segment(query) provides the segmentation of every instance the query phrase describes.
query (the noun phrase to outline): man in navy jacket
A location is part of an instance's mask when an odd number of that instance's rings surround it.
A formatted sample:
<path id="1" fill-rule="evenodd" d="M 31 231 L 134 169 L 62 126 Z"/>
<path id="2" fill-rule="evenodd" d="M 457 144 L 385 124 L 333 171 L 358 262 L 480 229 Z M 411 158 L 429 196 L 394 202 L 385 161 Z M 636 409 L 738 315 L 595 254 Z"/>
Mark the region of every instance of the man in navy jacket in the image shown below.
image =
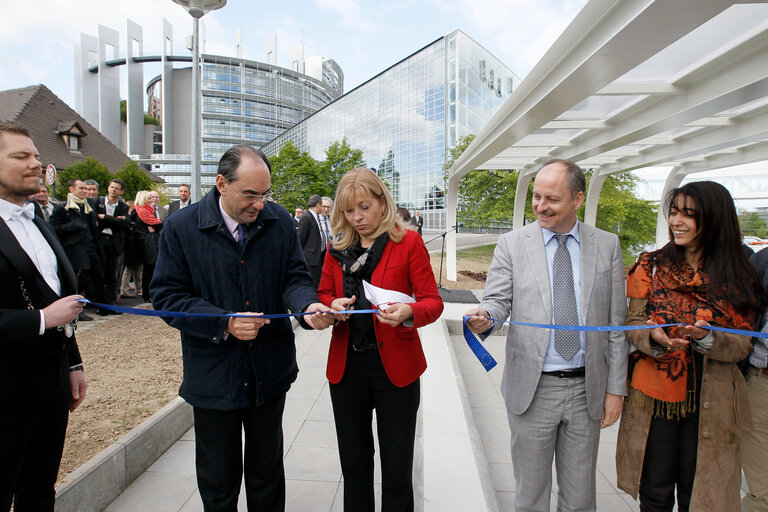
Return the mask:
<path id="1" fill-rule="evenodd" d="M 257 314 L 328 311 L 317 299 L 290 214 L 270 200 L 270 165 L 266 155 L 249 146 L 234 146 L 221 157 L 215 187 L 202 200 L 170 216 L 162 232 L 158 259 L 151 285 L 151 298 L 156 309 L 190 313 L 223 314 L 238 312 Z M 167 323 L 181 331 L 184 371 L 180 395 L 194 407 L 197 481 L 205 510 L 235 510 L 244 468 L 248 510 L 285 510 L 285 483 L 283 467 L 282 415 L 287 391 L 298 373 L 293 331 L 289 319 L 275 319 L 231 317 L 166 318 Z M 302 318 L 311 328 L 322 329 L 333 323 L 333 315 L 319 313 Z M 245 461 L 242 456 L 241 430 L 245 430 Z"/>

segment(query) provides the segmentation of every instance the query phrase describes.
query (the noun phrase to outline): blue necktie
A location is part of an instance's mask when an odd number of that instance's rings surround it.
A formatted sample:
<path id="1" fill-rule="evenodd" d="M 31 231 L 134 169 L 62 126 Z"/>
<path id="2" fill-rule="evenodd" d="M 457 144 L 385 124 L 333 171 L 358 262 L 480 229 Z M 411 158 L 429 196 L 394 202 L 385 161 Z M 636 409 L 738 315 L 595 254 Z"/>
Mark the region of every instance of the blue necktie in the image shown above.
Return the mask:
<path id="1" fill-rule="evenodd" d="M 246 225 L 242 224 L 238 224 L 237 229 L 238 237 L 237 241 L 242 249 L 245 245 L 247 236 L 246 233 Z"/>

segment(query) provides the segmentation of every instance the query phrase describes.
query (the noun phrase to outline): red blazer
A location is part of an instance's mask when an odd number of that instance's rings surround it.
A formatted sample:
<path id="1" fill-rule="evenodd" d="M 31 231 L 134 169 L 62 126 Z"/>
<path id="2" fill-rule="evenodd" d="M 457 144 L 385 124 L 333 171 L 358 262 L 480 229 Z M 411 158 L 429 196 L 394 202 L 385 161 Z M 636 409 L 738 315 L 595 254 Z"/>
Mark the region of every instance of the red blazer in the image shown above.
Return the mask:
<path id="1" fill-rule="evenodd" d="M 386 245 L 382 256 L 372 274 L 371 285 L 402 292 L 415 297 L 417 302 L 410 304 L 414 312 L 413 326 L 405 328 L 402 324 L 394 327 L 381 323 L 374 318 L 375 333 L 384 368 L 391 382 L 401 388 L 415 381 L 426 369 L 426 361 L 416 328 L 432 323 L 438 319 L 443 310 L 443 302 L 439 295 L 426 248 L 421 237 L 413 231 L 408 230 L 400 243 L 394 243 L 391 239 Z M 349 336 L 349 322 L 339 322 L 333 329 L 327 367 L 327 377 L 331 383 L 337 384 L 344 374 Z M 330 306 L 333 300 L 344 296 L 342 272 L 339 261 L 327 251 L 318 292 L 321 303 Z"/>

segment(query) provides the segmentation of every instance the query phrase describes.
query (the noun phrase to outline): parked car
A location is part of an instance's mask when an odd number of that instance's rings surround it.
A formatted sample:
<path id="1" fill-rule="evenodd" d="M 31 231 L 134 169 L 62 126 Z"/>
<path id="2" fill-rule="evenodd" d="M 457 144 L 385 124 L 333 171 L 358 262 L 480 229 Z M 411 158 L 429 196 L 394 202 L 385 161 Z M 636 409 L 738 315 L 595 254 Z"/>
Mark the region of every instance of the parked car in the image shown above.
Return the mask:
<path id="1" fill-rule="evenodd" d="M 753 251 L 757 252 L 763 249 L 768 246 L 768 240 L 762 239 L 758 237 L 754 236 L 744 236 L 743 241 L 745 245 L 753 250 Z"/>

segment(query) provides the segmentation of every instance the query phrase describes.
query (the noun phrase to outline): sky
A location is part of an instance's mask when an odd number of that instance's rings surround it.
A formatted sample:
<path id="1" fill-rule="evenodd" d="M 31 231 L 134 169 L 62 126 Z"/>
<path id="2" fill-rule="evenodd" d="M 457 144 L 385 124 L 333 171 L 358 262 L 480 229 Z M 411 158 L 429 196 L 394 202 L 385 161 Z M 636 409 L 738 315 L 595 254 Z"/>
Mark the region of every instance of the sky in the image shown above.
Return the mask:
<path id="1" fill-rule="evenodd" d="M 205 49 L 208 53 L 235 56 L 236 31 L 242 26 L 245 59 L 264 61 L 265 40 L 272 34 L 277 34 L 277 64 L 288 67 L 288 50 L 303 41 L 306 56 L 318 55 L 336 60 L 345 74 L 345 93 L 443 35 L 459 28 L 497 57 L 522 79 L 527 74 L 584 5 L 586 0 L 393 0 L 385 2 L 364 0 L 298 0 L 286 2 L 258 2 L 251 0 L 229 0 L 226 6 L 203 17 Z M 79 42 L 81 33 L 97 36 L 99 23 L 121 33 L 120 57 L 124 57 L 126 18 L 144 27 L 144 55 L 160 55 L 163 17 L 173 25 L 173 54 L 190 55 L 183 42 L 192 30 L 191 18 L 182 7 L 168 0 L 5 0 L 0 18 L 0 91 L 42 83 L 74 108 L 74 44 Z M 144 83 L 159 72 L 146 65 Z"/>

